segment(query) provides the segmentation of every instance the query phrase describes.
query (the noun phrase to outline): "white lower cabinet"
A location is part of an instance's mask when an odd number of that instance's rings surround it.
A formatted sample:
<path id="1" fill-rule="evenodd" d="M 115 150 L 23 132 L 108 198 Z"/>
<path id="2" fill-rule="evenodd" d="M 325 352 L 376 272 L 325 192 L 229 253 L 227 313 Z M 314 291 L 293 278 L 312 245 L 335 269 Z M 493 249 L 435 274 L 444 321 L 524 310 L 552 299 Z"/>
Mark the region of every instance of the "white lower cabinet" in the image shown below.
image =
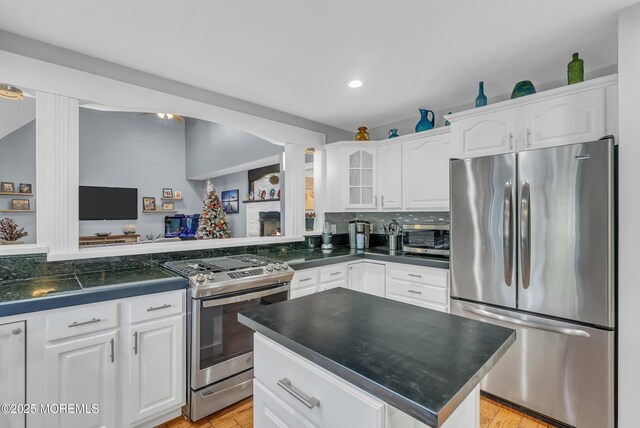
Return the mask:
<path id="1" fill-rule="evenodd" d="M 254 379 L 253 389 L 254 428 L 315 428 L 315 426 L 309 422 L 263 385 L 258 379 Z"/>
<path id="2" fill-rule="evenodd" d="M 131 406 L 130 417 L 130 422 L 137 422 L 179 406 L 184 402 L 185 390 L 185 378 L 186 374 L 184 356 L 185 344 L 181 333 L 185 327 L 184 314 L 164 319 L 160 319 L 129 327 L 129 336 L 133 341 L 133 345 L 129 350 L 131 384 L 129 389 L 124 391 L 127 403 Z"/>
<path id="3" fill-rule="evenodd" d="M 59 412 L 50 414 L 46 417 L 47 428 L 79 428 L 116 427 L 117 404 L 116 385 L 118 365 L 116 350 L 117 331 L 112 330 L 107 332 L 46 346 L 44 353 L 47 378 L 38 383 L 45 389 L 46 397 L 45 404 L 77 404 L 86 406 L 85 411 L 74 413 Z"/>
<path id="4" fill-rule="evenodd" d="M 448 301 L 448 270 L 443 269 L 392 263 L 388 263 L 386 273 L 386 297 L 390 299 L 445 312 L 449 312 Z"/>
<path id="5" fill-rule="evenodd" d="M 357 291 L 359 291 L 381 297 L 385 297 L 385 264 L 381 263 L 363 262 L 359 262 L 357 263 L 352 263 L 348 265 L 348 288 Z"/>
<path id="6" fill-rule="evenodd" d="M 0 324 L 0 404 L 25 404 L 26 396 L 25 386 L 26 376 L 26 345 L 25 341 L 26 333 L 26 324 L 23 320 L 17 322 Z M 0 427 L 7 428 L 25 428 L 25 415 L 20 413 L 0 412 Z"/>

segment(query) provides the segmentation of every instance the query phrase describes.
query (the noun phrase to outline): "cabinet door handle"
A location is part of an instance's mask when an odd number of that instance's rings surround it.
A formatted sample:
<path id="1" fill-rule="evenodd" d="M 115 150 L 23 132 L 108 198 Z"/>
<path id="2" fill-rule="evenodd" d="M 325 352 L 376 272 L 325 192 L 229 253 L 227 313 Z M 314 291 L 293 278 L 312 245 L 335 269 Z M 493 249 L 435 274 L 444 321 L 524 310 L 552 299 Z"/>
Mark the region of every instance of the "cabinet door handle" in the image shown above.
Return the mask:
<path id="1" fill-rule="evenodd" d="M 376 194 L 374 197 L 374 202 L 376 209 L 378 206 L 378 197 Z"/>
<path id="2" fill-rule="evenodd" d="M 102 320 L 99 318 L 92 318 L 91 320 L 82 322 L 73 322 L 72 324 L 68 325 L 68 328 L 71 328 L 86 325 L 100 322 Z"/>
<path id="3" fill-rule="evenodd" d="M 300 282 L 304 282 L 312 280 L 312 278 L 310 277 L 306 277 L 308 278 L 304 278 L 299 280 Z"/>
<path id="4" fill-rule="evenodd" d="M 509 149 L 512 150 L 514 149 L 513 140 L 513 136 L 512 132 L 509 132 Z"/>
<path id="5" fill-rule="evenodd" d="M 115 361 L 115 339 L 112 338 L 110 341 L 110 350 L 111 352 L 110 357 L 111 363 L 114 363 Z"/>
<path id="6" fill-rule="evenodd" d="M 415 290 L 409 289 L 408 291 L 409 293 L 421 295 L 422 293 L 422 291 Z"/>
<path id="7" fill-rule="evenodd" d="M 314 408 L 320 404 L 319 400 L 315 397 L 309 396 L 294 387 L 289 379 L 283 378 L 277 382 L 278 387 L 279 386 L 310 409 Z"/>
<path id="8" fill-rule="evenodd" d="M 422 275 L 421 274 L 417 274 L 409 273 L 408 276 L 416 278 L 422 278 Z"/>
<path id="9" fill-rule="evenodd" d="M 12 334 L 14 335 L 18 335 L 22 333 L 22 329 L 18 328 L 17 328 L 13 330 L 12 329 Z"/>
<path id="10" fill-rule="evenodd" d="M 384 208 L 384 195 L 381 195 L 381 207 Z"/>
<path id="11" fill-rule="evenodd" d="M 164 304 L 164 305 L 156 307 L 149 307 L 147 310 L 147 312 L 151 312 L 154 311 L 168 308 L 172 306 L 171 304 Z"/>
<path id="12" fill-rule="evenodd" d="M 138 353 L 138 333 L 137 331 L 133 333 L 134 339 L 134 345 L 133 349 L 134 351 L 134 355 L 137 355 Z"/>
<path id="13" fill-rule="evenodd" d="M 342 273 L 339 271 L 335 272 L 330 273 L 330 276 L 340 275 Z"/>
<path id="14" fill-rule="evenodd" d="M 531 147 L 531 130 L 529 129 L 527 129 L 526 132 L 527 143 L 527 147 Z"/>

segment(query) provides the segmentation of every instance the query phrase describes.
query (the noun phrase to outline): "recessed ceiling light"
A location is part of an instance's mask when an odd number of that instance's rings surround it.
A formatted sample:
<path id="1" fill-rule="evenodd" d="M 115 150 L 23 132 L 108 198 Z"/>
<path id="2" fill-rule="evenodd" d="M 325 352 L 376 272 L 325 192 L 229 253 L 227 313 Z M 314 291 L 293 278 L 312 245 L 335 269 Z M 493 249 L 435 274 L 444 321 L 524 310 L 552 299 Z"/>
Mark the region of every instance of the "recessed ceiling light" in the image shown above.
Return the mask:
<path id="1" fill-rule="evenodd" d="M 348 82 L 347 85 L 350 88 L 359 88 L 363 86 L 363 82 L 360 80 L 352 80 Z"/>

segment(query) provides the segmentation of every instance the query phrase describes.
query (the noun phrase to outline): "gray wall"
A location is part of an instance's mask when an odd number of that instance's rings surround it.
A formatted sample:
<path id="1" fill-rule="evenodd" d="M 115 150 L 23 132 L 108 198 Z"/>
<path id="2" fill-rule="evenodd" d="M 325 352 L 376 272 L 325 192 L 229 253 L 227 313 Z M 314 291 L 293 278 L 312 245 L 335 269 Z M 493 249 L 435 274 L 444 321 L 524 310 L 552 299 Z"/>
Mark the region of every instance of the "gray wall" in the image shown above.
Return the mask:
<path id="1" fill-rule="evenodd" d="M 80 221 L 80 235 L 85 236 L 104 231 L 121 234 L 124 225 L 130 223 L 135 224 L 138 232 L 143 238 L 147 234 L 164 234 L 164 214 L 143 214 L 142 196 L 155 196 L 157 208 L 161 208 L 162 189 L 166 187 L 182 191 L 184 201 L 174 201 L 175 210 L 183 214 L 200 214 L 204 191 L 201 181 L 185 180 L 185 125 L 175 120 L 163 122 L 155 115 L 143 115 L 136 113 L 109 112 L 80 109 L 80 185 L 116 187 L 138 187 L 138 221 Z"/>
<path id="2" fill-rule="evenodd" d="M 28 183 L 32 185 L 32 190 L 35 196 L 36 174 L 36 121 L 34 120 L 0 139 L 0 181 L 13 182 L 18 193 L 20 183 Z M 24 227 L 29 235 L 21 239 L 25 243 L 36 244 L 36 215 L 32 213 L 0 213 L 0 218 L 13 218 L 19 226 Z M 5 196 L 0 196 L 0 209 L 11 209 L 11 199 L 29 199 L 31 203 L 31 209 L 36 209 L 35 202 L 35 197 Z"/>
<path id="3" fill-rule="evenodd" d="M 186 154 L 186 176 L 191 178 L 208 174 L 216 171 L 281 154 L 284 150 L 284 147 L 276 145 L 246 132 L 215 123 L 197 119 L 187 118 L 185 128 Z"/>
<path id="4" fill-rule="evenodd" d="M 82 71 L 176 95 L 209 104 L 295 126 L 317 132 L 326 134 L 326 142 L 333 142 L 353 139 L 353 132 L 333 127 L 277 110 L 228 96 L 164 78 L 90 56 L 5 31 L 0 30 L 0 49 L 17 54 Z"/>
<path id="5" fill-rule="evenodd" d="M 239 189 L 238 190 L 240 202 L 239 203 L 239 214 L 227 214 L 226 218 L 230 226 L 233 238 L 247 237 L 246 222 L 246 205 L 242 201 L 247 200 L 248 178 L 248 172 L 244 171 L 240 172 L 214 178 L 212 182 L 216 189 L 218 195 L 221 199 L 223 191 Z"/>

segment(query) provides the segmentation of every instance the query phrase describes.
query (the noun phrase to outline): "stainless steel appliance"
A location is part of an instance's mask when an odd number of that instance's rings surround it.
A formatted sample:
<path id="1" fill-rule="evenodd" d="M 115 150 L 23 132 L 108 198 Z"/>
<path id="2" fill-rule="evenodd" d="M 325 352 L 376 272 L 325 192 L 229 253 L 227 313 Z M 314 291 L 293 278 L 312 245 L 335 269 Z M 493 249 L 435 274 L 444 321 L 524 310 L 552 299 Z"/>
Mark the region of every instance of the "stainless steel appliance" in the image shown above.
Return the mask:
<path id="1" fill-rule="evenodd" d="M 355 220 L 350 221 L 348 226 L 350 247 L 353 249 L 355 249 L 357 245 L 357 235 L 364 235 L 364 248 L 367 249 L 369 248 L 369 244 L 370 232 L 371 225 L 369 221 Z"/>
<path id="2" fill-rule="evenodd" d="M 392 220 L 388 227 L 384 224 L 385 235 L 386 233 L 388 244 L 388 248 L 390 252 L 394 252 L 398 250 L 399 246 L 399 243 L 401 243 L 402 237 L 402 228 L 396 220 Z"/>
<path id="3" fill-rule="evenodd" d="M 588 143 L 471 159 L 451 161 L 451 303 L 452 313 L 513 328 L 517 331 L 516 343 L 480 384 L 483 390 L 569 425 L 584 428 L 614 428 L 615 258 L 615 147 L 612 138 Z"/>
<path id="4" fill-rule="evenodd" d="M 183 412 L 192 420 L 198 420 L 251 395 L 253 391 L 253 331 L 239 323 L 237 319 L 238 312 L 251 308 L 288 300 L 293 271 L 287 264 L 251 255 L 240 255 L 219 258 L 166 262 L 165 267 L 190 279 L 190 319 L 188 331 L 187 404 Z"/>
<path id="5" fill-rule="evenodd" d="M 450 244 L 449 237 L 449 224 L 411 224 L 403 227 L 402 250 L 408 253 L 427 254 L 443 256 L 449 256 L 450 251 L 449 248 Z"/>

